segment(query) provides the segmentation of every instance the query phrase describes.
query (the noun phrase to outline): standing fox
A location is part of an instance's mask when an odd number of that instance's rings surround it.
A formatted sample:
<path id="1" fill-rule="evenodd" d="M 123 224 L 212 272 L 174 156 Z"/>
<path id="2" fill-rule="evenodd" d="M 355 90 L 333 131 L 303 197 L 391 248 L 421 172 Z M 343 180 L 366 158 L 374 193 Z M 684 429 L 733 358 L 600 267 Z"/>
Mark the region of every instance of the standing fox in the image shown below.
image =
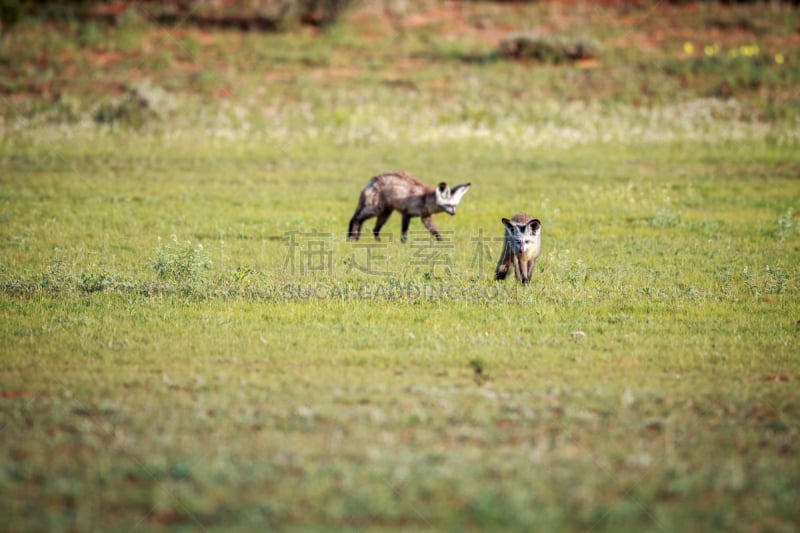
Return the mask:
<path id="1" fill-rule="evenodd" d="M 505 227 L 505 238 L 503 250 L 494 275 L 496 280 L 504 280 L 513 261 L 516 279 L 524 284 L 528 284 L 534 270 L 535 262 L 541 251 L 541 222 L 526 214 L 517 214 L 510 220 L 503 217 L 502 222 Z"/>
<path id="2" fill-rule="evenodd" d="M 379 232 L 393 211 L 397 209 L 402 215 L 402 230 L 401 241 L 406 242 L 411 217 L 420 216 L 423 224 L 437 240 L 441 240 L 441 235 L 432 221 L 432 215 L 443 211 L 455 216 L 457 204 L 472 185 L 467 183 L 450 188 L 443 181 L 435 188 L 426 185 L 405 172 L 393 172 L 378 175 L 372 178 L 361 193 L 356 210 L 350 221 L 348 231 L 348 239 L 358 240 L 362 223 L 369 218 L 378 217 L 373 232 L 376 240 L 380 240 Z"/>

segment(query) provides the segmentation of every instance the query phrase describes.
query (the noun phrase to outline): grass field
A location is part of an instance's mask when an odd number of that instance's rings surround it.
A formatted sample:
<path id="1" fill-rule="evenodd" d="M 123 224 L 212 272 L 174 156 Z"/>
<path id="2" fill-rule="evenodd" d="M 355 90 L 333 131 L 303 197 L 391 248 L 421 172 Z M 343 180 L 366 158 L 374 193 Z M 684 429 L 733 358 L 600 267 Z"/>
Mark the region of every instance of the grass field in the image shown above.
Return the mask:
<path id="1" fill-rule="evenodd" d="M 114 25 L 23 22 L 2 36 L 0 164 L 0 511 L 8 531 L 254 530 L 797 531 L 800 527 L 800 144 L 798 10 L 783 7 L 655 4 L 616 10 L 543 4 L 410 2 L 406 13 L 358 7 L 328 30 L 270 34 L 159 27 L 134 14 Z M 473 182 L 455 217 L 434 217 L 446 240 L 435 243 L 416 219 L 408 244 L 399 243 L 400 218 L 393 214 L 379 244 L 369 238 L 372 222 L 356 244 L 344 239 L 359 193 L 372 174 L 405 169 L 430 184 Z M 491 279 L 502 243 L 502 219 L 523 210 L 542 219 L 544 246 L 530 287 Z M 498 57 L 499 38 L 534 27 L 554 35 L 590 35 L 602 51 L 588 62 L 551 64 Z"/>

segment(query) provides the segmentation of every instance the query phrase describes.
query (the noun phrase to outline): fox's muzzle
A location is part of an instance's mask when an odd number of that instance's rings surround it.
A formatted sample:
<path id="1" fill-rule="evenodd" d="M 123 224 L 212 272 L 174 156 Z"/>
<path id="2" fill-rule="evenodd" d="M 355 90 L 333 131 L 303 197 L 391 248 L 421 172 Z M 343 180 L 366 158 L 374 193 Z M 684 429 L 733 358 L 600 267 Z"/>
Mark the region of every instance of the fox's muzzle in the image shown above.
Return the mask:
<path id="1" fill-rule="evenodd" d="M 452 206 L 444 206 L 443 208 L 448 214 L 452 216 L 456 214 L 456 208 Z"/>

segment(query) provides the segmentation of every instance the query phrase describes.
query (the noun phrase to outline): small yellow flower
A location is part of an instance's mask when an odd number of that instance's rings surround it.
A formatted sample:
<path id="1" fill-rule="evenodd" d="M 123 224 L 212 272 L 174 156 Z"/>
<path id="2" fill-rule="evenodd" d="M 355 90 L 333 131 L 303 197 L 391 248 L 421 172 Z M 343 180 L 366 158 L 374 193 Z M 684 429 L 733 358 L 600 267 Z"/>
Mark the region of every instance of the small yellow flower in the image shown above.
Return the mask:
<path id="1" fill-rule="evenodd" d="M 783 54 L 779 53 L 775 55 L 774 59 L 776 64 L 780 64 L 779 65 L 784 63 L 784 58 Z"/>
<path id="2" fill-rule="evenodd" d="M 740 51 L 744 56 L 748 57 L 752 57 L 758 55 L 760 51 L 759 45 L 744 45 L 740 47 Z"/>
<path id="3" fill-rule="evenodd" d="M 715 51 L 715 49 L 714 47 L 710 45 L 706 45 L 704 48 L 704 52 L 706 56 L 710 56 L 714 55 Z"/>
<path id="4" fill-rule="evenodd" d="M 689 42 L 685 42 L 683 45 L 683 49 L 684 53 L 689 54 L 693 54 L 694 50 L 694 48 L 693 44 Z"/>

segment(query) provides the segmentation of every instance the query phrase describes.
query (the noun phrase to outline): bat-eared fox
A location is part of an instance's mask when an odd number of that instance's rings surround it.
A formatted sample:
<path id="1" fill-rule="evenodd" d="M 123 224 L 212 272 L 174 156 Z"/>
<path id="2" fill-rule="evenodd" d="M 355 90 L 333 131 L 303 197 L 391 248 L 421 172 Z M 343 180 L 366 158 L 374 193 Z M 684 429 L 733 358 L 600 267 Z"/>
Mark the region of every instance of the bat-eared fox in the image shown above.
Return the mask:
<path id="1" fill-rule="evenodd" d="M 381 229 L 393 211 L 397 210 L 402 214 L 401 241 L 406 242 L 410 219 L 419 215 L 423 224 L 437 240 L 441 240 L 441 235 L 432 221 L 432 215 L 443 211 L 455 216 L 457 204 L 472 185 L 467 183 L 450 188 L 443 182 L 434 188 L 426 185 L 407 173 L 401 172 L 379 174 L 372 178 L 361 193 L 356 210 L 349 223 L 348 239 L 358 240 L 360 234 L 361 226 L 364 221 L 373 217 L 377 217 L 373 233 L 376 240 L 380 240 L 379 235 Z"/>
<path id="2" fill-rule="evenodd" d="M 528 284 L 534 269 L 536 260 L 541 250 L 541 222 L 526 214 L 518 214 L 509 219 L 503 217 L 502 222 L 505 227 L 505 239 L 502 253 L 496 269 L 495 280 L 504 280 L 513 262 L 516 279 L 524 284 Z"/>

